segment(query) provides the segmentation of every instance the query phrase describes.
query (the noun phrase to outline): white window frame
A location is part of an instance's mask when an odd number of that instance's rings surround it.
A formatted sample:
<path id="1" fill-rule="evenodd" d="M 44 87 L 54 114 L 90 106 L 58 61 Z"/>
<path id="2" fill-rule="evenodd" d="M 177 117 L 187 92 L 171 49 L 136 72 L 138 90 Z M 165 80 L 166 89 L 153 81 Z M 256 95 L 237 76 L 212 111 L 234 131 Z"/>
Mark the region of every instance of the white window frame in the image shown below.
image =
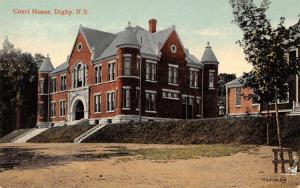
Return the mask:
<path id="1" fill-rule="evenodd" d="M 110 61 L 112 62 L 108 62 L 108 79 L 107 77 L 108 82 L 114 81 L 115 79 L 115 61 Z"/>
<path id="2" fill-rule="evenodd" d="M 46 93 L 45 90 L 45 79 L 44 78 L 40 78 L 39 80 L 40 94 L 45 94 Z"/>
<path id="3" fill-rule="evenodd" d="M 209 89 L 215 89 L 215 82 L 214 84 L 215 80 L 214 81 L 215 74 L 215 70 L 209 70 L 209 75 L 208 79 L 209 83 Z"/>
<path id="4" fill-rule="evenodd" d="M 124 54 L 123 59 L 124 63 L 123 66 L 124 64 L 123 69 L 123 75 L 126 76 L 131 76 L 131 62 L 132 62 L 131 58 L 131 54 Z"/>
<path id="5" fill-rule="evenodd" d="M 194 88 L 198 89 L 199 88 L 198 83 L 199 83 L 198 81 L 199 73 L 199 69 L 191 68 L 190 69 L 190 88 Z"/>
<path id="6" fill-rule="evenodd" d="M 157 105 L 157 92 L 152 90 L 145 90 L 145 100 L 146 98 L 145 103 L 146 103 L 145 105 L 145 112 L 152 113 L 157 113 L 156 109 Z M 153 95 L 154 97 L 154 101 L 153 105 L 151 102 L 152 102 Z M 150 98 L 149 101 L 148 101 L 147 96 L 151 97 Z M 151 109 L 151 105 L 153 109 L 152 111 Z M 147 102 L 148 102 L 150 103 L 148 105 Z M 147 108 L 148 107 L 150 108 Z"/>
<path id="7" fill-rule="evenodd" d="M 173 85 L 178 86 L 178 65 L 172 64 L 168 64 L 168 83 L 169 85 Z"/>
<path id="8" fill-rule="evenodd" d="M 162 89 L 162 98 L 167 99 L 175 100 L 179 100 L 179 93 L 181 93 L 177 90 L 166 89 Z"/>
<path id="9" fill-rule="evenodd" d="M 243 88 L 239 87 L 236 87 L 235 90 L 235 106 L 237 107 L 241 107 L 241 89 Z M 239 96 L 238 93 L 238 89 L 239 91 Z"/>
<path id="10" fill-rule="evenodd" d="M 50 103 L 51 107 L 50 110 L 50 114 L 51 118 L 57 117 L 56 116 L 56 101 L 51 101 L 51 105 Z"/>
<path id="11" fill-rule="evenodd" d="M 123 105 L 122 109 L 125 110 L 130 110 L 131 107 L 130 102 L 130 95 L 131 87 L 129 86 L 123 86 L 123 90 L 122 94 L 123 92 L 122 100 L 123 102 L 122 107 Z"/>
<path id="12" fill-rule="evenodd" d="M 115 104 L 116 98 L 115 100 L 116 96 L 116 91 L 109 91 L 108 93 L 107 91 L 106 100 L 106 112 L 114 112 L 116 109 L 116 102 Z"/>
<path id="13" fill-rule="evenodd" d="M 95 79 L 94 80 L 95 84 L 103 83 L 102 82 L 102 65 L 96 65 L 94 68 L 94 75 Z"/>
<path id="14" fill-rule="evenodd" d="M 153 60 L 146 59 L 146 81 L 149 82 L 157 82 L 157 61 L 153 61 Z"/>
<path id="15" fill-rule="evenodd" d="M 60 74 L 60 89 L 61 91 L 65 91 L 66 89 L 66 74 L 62 74 L 61 76 Z"/>
<path id="16" fill-rule="evenodd" d="M 56 77 L 51 77 L 50 82 L 51 86 L 50 89 L 51 89 L 50 93 L 55 93 L 57 91 L 56 88 Z"/>
<path id="17" fill-rule="evenodd" d="M 60 117 L 65 117 L 66 113 L 66 100 L 60 100 L 59 103 L 60 112 L 58 113 L 60 113 Z"/>
<path id="18" fill-rule="evenodd" d="M 101 95 L 102 97 L 101 93 L 95 93 L 94 96 L 94 113 L 97 114 L 101 113 L 101 104 L 102 100 L 101 97 L 102 99 Z"/>

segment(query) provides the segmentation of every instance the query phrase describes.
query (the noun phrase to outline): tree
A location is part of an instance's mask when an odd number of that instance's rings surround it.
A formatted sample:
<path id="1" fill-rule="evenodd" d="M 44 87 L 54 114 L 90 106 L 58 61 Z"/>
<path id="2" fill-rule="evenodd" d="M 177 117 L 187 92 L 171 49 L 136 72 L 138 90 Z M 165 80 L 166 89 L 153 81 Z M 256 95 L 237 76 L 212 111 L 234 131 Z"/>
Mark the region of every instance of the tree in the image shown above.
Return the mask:
<path id="1" fill-rule="evenodd" d="M 263 0 L 259 7 L 254 4 L 253 0 L 230 0 L 230 3 L 233 9 L 234 22 L 239 26 L 243 33 L 243 39 L 237 43 L 243 48 L 246 59 L 253 67 L 251 71 L 243 76 L 245 80 L 245 87 L 250 87 L 254 93 L 248 96 L 255 102 L 266 103 L 272 102 L 275 103 L 277 134 L 279 147 L 283 147 L 282 146 L 278 108 L 278 100 L 286 100 L 288 88 L 288 78 L 293 74 L 299 74 L 299 67 L 296 61 L 288 61 L 285 54 L 293 47 L 300 43 L 299 38 L 297 36 L 298 31 L 293 27 L 285 28 L 284 23 L 285 19 L 282 17 L 277 27 L 273 28 L 270 23 L 265 14 L 269 7 L 270 1 L 268 0 Z"/>
<path id="2" fill-rule="evenodd" d="M 226 100 L 226 88 L 225 84 L 235 79 L 236 79 L 236 75 L 234 74 L 220 73 L 218 76 L 217 86 L 218 90 L 218 100 L 219 98 L 218 104 L 220 111 L 220 114 L 225 114 L 225 111 L 224 111 L 226 104 L 225 106 Z M 222 108 L 223 110 L 222 112 L 221 110 Z"/>
<path id="3" fill-rule="evenodd" d="M 21 118 L 25 128 L 26 127 L 31 126 L 34 122 L 32 122 L 33 117 L 32 114 L 36 114 L 36 109 L 37 71 L 37 65 L 31 55 L 27 53 L 22 53 L 20 49 L 15 49 L 13 44 L 9 42 L 7 38 L 6 38 L 3 44 L 3 47 L 0 51 L 0 91 L 0 101 L 1 105 L 0 112 L 1 117 L 0 120 L 0 124 L 1 128 L 4 128 L 6 133 L 10 131 L 13 127 L 17 128 L 21 128 Z M 31 122 L 31 125 L 28 125 L 28 122 Z"/>

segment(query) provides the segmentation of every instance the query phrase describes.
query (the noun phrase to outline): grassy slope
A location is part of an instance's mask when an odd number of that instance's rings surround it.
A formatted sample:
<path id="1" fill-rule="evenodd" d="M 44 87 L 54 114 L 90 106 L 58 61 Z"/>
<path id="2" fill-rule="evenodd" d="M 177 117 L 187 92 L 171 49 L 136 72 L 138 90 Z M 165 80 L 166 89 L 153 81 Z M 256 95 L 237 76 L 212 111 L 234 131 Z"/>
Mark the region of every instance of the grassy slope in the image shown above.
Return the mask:
<path id="1" fill-rule="evenodd" d="M 123 143 L 143 143 L 166 144 L 225 144 L 229 143 L 261 145 L 266 144 L 266 128 L 267 122 L 266 118 L 256 118 L 250 117 L 248 118 L 221 118 L 200 120 L 180 121 L 156 122 L 145 122 L 141 124 L 137 123 L 128 123 L 112 124 L 105 127 L 83 142 L 100 142 Z M 283 140 L 287 147 L 294 147 L 300 145 L 300 117 L 289 117 L 286 122 L 282 121 L 282 130 Z M 270 124 L 270 143 L 277 146 L 276 127 L 273 119 Z"/>
<path id="2" fill-rule="evenodd" d="M 66 126 L 62 127 L 54 127 L 47 130 L 29 140 L 28 142 L 37 143 L 52 143 L 69 142 L 73 142 L 75 138 L 79 136 L 88 130 L 93 127 L 93 126 L 85 124 L 83 125 Z"/>
<path id="3" fill-rule="evenodd" d="M 29 129 L 21 129 L 15 130 L 5 136 L 1 138 L 0 139 L 0 143 L 7 143 L 11 142 L 11 140 L 17 137 L 30 130 L 32 128 L 27 128 Z"/>

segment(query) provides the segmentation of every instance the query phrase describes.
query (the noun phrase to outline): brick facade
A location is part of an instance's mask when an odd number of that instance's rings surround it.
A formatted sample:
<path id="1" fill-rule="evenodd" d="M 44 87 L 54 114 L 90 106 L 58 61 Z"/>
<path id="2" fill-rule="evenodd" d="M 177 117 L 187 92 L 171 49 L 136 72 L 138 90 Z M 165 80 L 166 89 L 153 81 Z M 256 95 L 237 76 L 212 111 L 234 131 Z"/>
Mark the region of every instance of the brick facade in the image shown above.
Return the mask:
<path id="1" fill-rule="evenodd" d="M 176 31 L 174 29 L 168 36 L 159 51 L 159 55 L 155 57 L 142 53 L 140 48 L 127 45 L 117 48 L 113 55 L 103 59 L 98 60 L 93 57 L 94 53 L 93 49 L 87 41 L 84 33 L 79 31 L 67 65 L 67 68 L 54 73 L 39 73 L 39 80 L 44 79 L 50 87 L 52 78 L 56 78 L 56 91 L 45 95 L 38 94 L 38 103 L 44 103 L 44 118 L 38 114 L 38 126 L 47 123 L 56 123 L 62 121 L 71 121 L 76 120 L 77 114 L 82 113 L 85 119 L 89 119 L 92 124 L 96 121 L 105 121 L 110 120 L 111 122 L 137 120 L 139 117 L 139 98 L 141 89 L 141 116 L 143 120 L 156 119 L 178 119 L 193 118 L 216 117 L 218 112 L 217 107 L 217 88 L 208 88 L 209 70 L 214 70 L 214 85 L 216 86 L 218 70 L 218 64 L 191 64 L 186 61 L 187 54 L 182 44 Z M 197 87 L 190 87 L 190 76 L 191 70 L 197 71 Z M 169 75 L 170 67 L 174 67 L 178 81 L 175 83 L 169 83 L 170 80 Z M 95 67 L 101 66 L 101 82 L 96 84 L 95 73 Z M 146 68 L 148 63 L 152 65 L 151 74 L 155 74 L 153 80 L 147 80 L 147 72 Z M 56 115 L 48 118 L 48 108 L 51 112 L 51 103 L 55 103 Z M 108 80 L 110 70 L 109 69 L 110 64 L 114 64 L 114 80 Z M 66 89 L 61 92 L 61 76 L 66 75 Z M 60 116 L 60 101 L 65 101 L 65 116 Z M 114 92 L 114 110 L 108 110 L 111 103 L 110 92 Z M 153 20 L 149 22 L 151 32 L 156 33 L 156 23 Z M 96 95 L 100 95 L 100 109 L 96 112 L 95 105 L 98 99 Z M 74 88 L 74 82 L 80 79 L 81 87 Z M 130 69 L 125 67 L 125 59 L 130 61 Z M 139 67 L 140 65 L 139 60 L 141 60 L 141 86 L 140 84 Z M 78 107 L 79 101 L 83 104 L 84 109 Z M 126 89 L 129 89 L 129 96 L 125 99 L 127 95 L 125 95 Z M 129 107 L 123 107 L 127 105 L 126 100 L 129 100 Z M 125 71 L 129 71 L 130 75 L 125 75 Z M 85 75 L 82 77 L 75 77 L 79 75 Z M 184 101 L 189 99 L 188 103 Z M 76 67 L 80 67 L 77 71 Z"/>

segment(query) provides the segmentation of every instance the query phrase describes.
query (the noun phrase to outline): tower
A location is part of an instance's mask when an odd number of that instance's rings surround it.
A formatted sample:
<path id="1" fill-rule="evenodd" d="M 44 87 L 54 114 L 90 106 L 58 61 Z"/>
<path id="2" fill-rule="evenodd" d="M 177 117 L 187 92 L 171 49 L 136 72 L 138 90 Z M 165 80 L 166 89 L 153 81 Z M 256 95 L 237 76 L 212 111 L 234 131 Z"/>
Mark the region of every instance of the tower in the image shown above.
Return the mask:
<path id="1" fill-rule="evenodd" d="M 117 51 L 117 76 L 119 76 L 122 78 L 117 80 L 119 89 L 117 97 L 119 97 L 118 101 L 122 101 L 118 105 L 118 109 L 124 109 L 129 108 L 121 112 L 123 113 L 121 114 L 132 113 L 129 109 L 133 106 L 137 106 L 137 102 L 133 100 L 133 99 L 136 94 L 132 88 L 140 87 L 140 83 L 139 74 L 141 57 L 140 56 L 141 43 L 138 40 L 135 33 L 134 28 L 132 28 L 129 21 L 128 25 L 122 33 L 120 33 L 117 39 L 118 41 L 116 45 Z M 130 100 L 122 100 L 126 98 Z M 136 95 L 136 100 L 138 97 Z M 135 109 L 134 107 L 130 109 Z"/>
<path id="2" fill-rule="evenodd" d="M 206 117 L 217 117 L 218 115 L 218 98 L 217 83 L 218 69 L 219 63 L 211 47 L 209 42 L 208 42 L 203 55 L 201 59 L 201 64 L 202 62 L 204 66 L 203 71 L 203 116 Z"/>
<path id="3" fill-rule="evenodd" d="M 49 126 L 50 118 L 49 106 L 50 100 L 50 93 L 49 88 L 50 86 L 49 73 L 53 71 L 55 69 L 54 68 L 51 62 L 49 55 L 47 55 L 46 59 L 43 61 L 38 71 L 38 95 L 37 102 L 38 106 L 37 121 L 37 126 L 40 127 L 45 127 Z"/>

